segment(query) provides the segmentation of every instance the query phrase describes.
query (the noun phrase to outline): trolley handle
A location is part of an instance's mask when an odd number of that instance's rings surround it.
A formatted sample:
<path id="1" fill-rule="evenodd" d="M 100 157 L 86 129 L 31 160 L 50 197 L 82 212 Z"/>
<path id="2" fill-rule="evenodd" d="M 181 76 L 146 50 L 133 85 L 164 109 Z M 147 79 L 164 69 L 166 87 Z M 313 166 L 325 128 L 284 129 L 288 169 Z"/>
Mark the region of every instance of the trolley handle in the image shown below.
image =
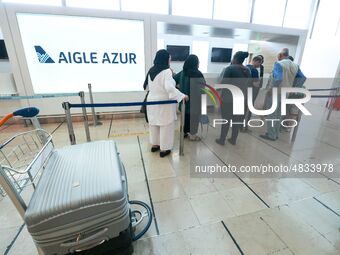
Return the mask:
<path id="1" fill-rule="evenodd" d="M 27 107 L 25 108 L 19 109 L 13 112 L 8 114 L 1 119 L 0 120 L 0 127 L 5 124 L 8 120 L 15 116 L 20 116 L 26 118 L 32 118 L 38 115 L 39 111 L 39 109 L 35 107 Z"/>

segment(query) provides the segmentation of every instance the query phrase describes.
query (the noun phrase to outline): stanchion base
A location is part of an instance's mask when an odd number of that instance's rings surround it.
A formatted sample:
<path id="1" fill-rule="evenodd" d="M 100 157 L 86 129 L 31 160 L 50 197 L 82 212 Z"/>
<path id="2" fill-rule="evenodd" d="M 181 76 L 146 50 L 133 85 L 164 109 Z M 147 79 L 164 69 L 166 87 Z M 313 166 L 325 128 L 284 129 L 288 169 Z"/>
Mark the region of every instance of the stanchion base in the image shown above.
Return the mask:
<path id="1" fill-rule="evenodd" d="M 96 127 L 97 126 L 100 126 L 104 124 L 101 122 L 97 122 L 97 123 Z M 94 124 L 95 123 L 90 123 L 89 126 L 95 126 Z"/>

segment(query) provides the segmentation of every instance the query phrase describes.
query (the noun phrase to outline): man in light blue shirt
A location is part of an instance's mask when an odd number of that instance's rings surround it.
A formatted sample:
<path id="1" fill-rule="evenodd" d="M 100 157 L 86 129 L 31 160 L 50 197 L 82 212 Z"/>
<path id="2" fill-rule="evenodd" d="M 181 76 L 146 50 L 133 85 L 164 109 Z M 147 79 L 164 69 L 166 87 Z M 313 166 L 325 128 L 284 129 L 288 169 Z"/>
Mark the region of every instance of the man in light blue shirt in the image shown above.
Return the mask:
<path id="1" fill-rule="evenodd" d="M 279 89 L 278 98 L 278 105 L 275 111 L 271 114 L 266 117 L 267 123 L 267 131 L 265 135 L 260 135 L 260 137 L 264 139 L 273 141 L 277 140 L 279 135 L 281 122 L 281 97 L 280 88 L 285 87 L 300 87 L 305 83 L 306 78 L 301 71 L 298 65 L 293 62 L 289 59 L 289 50 L 285 48 L 280 52 L 278 56 L 278 61 L 274 65 L 272 76 L 271 87 L 275 87 Z M 272 92 L 270 89 L 266 102 L 266 109 L 270 109 L 273 99 Z"/>

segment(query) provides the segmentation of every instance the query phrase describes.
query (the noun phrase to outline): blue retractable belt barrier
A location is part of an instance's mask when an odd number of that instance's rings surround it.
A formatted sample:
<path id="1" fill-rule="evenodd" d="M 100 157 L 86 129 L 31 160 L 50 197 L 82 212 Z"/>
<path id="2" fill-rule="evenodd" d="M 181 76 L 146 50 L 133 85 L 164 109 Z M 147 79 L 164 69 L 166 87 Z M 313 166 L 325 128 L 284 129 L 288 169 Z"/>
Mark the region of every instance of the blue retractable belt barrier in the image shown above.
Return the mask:
<path id="1" fill-rule="evenodd" d="M 79 96 L 79 93 L 60 93 L 56 94 L 38 94 L 30 96 L 0 96 L 0 100 L 16 100 L 33 99 L 52 98 L 63 97 Z"/>
<path id="2" fill-rule="evenodd" d="M 313 95 L 310 97 L 315 98 L 340 98 L 340 95 Z"/>
<path id="3" fill-rule="evenodd" d="M 168 100 L 166 101 L 156 101 L 142 102 L 138 102 L 120 103 L 105 103 L 87 104 L 68 104 L 70 108 L 74 108 L 91 107 L 116 107 L 133 106 L 152 105 L 174 104 L 175 104 L 179 103 L 175 100 Z"/>
<path id="4" fill-rule="evenodd" d="M 328 89 L 307 89 L 310 91 L 326 91 L 333 90 L 337 90 L 337 88 L 330 88 Z"/>

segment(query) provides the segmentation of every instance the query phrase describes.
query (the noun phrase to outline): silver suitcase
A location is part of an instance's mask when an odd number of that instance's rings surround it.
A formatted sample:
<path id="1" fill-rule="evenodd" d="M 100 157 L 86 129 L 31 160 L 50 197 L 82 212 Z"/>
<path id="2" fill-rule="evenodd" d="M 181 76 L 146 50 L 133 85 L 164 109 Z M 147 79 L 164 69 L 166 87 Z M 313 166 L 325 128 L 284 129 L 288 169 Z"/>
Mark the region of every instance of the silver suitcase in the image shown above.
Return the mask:
<path id="1" fill-rule="evenodd" d="M 129 236 L 130 222 L 130 213 L 124 168 L 119 156 L 115 142 L 111 141 L 99 141 L 71 146 L 54 151 L 49 160 L 39 182 L 25 214 L 25 222 L 29 231 L 38 247 L 47 255 L 62 255 L 76 252 L 90 254 L 95 254 L 96 247 L 106 244 L 125 233 Z"/>

